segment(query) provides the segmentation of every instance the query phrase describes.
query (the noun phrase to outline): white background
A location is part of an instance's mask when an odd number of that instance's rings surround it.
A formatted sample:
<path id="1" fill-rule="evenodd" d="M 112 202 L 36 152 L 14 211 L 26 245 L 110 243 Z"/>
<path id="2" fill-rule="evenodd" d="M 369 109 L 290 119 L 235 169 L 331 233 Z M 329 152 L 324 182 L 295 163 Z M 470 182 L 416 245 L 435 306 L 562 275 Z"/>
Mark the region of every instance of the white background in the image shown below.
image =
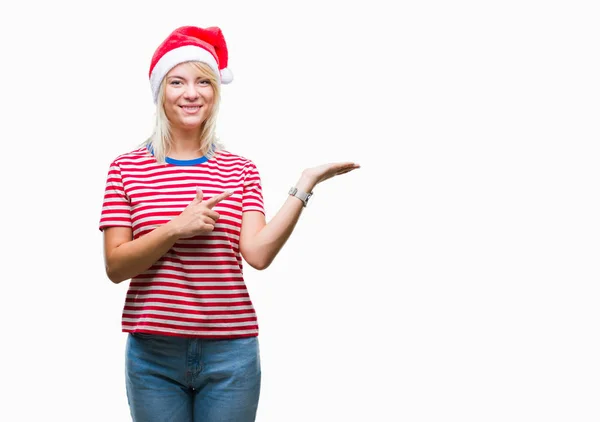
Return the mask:
<path id="1" fill-rule="evenodd" d="M 179 25 L 221 26 L 228 42 L 235 81 L 224 88 L 218 133 L 228 149 L 254 160 L 261 173 L 268 219 L 275 214 L 303 168 L 331 161 L 356 160 L 362 168 L 318 186 L 293 235 L 271 267 L 259 273 L 246 266 L 247 282 L 259 316 L 263 379 L 258 422 L 327 421 L 512 421 L 600 421 L 599 255 L 599 15 L 592 1 L 386 1 L 219 2 L 166 0 L 137 2 L 15 2 L 0 9 L 2 190 L 2 339 L 0 420 L 8 421 L 129 421 L 123 374 L 125 335 L 119 329 L 127 282 L 114 286 L 103 273 L 102 233 L 97 229 L 106 174 L 111 159 L 134 148 L 150 134 L 154 110 L 146 72 L 155 47 Z"/>

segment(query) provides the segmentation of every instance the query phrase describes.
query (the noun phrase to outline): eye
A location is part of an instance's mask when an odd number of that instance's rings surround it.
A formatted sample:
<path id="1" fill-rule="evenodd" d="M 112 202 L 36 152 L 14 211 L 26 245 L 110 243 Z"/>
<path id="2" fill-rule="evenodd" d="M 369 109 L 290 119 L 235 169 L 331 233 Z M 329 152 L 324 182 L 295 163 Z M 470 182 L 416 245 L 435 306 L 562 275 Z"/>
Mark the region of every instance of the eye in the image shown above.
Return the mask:
<path id="1" fill-rule="evenodd" d="M 207 79 L 202 79 L 201 81 L 200 79 L 198 83 L 203 86 L 210 85 L 210 81 Z"/>
<path id="2" fill-rule="evenodd" d="M 181 85 L 181 81 L 177 80 L 172 80 L 170 83 L 170 85 L 175 86 Z"/>

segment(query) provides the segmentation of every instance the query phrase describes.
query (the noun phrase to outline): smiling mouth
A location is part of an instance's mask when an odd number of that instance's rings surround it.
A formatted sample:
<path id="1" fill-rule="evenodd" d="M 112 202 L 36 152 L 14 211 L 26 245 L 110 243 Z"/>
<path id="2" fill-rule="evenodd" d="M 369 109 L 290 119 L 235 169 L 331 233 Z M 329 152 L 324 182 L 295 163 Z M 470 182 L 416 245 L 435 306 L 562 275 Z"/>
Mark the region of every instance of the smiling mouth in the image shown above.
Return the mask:
<path id="1" fill-rule="evenodd" d="M 202 106 L 198 105 L 194 105 L 196 106 L 180 106 L 183 110 L 189 113 L 194 113 L 198 111 L 199 111 Z"/>

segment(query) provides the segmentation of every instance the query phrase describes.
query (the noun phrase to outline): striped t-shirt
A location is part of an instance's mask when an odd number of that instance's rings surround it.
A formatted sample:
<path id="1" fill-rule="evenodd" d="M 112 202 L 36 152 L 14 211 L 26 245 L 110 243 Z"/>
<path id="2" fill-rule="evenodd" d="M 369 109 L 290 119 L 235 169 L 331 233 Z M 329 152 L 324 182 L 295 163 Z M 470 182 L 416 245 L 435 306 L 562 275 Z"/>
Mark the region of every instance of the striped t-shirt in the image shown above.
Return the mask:
<path id="1" fill-rule="evenodd" d="M 127 291 L 122 317 L 122 331 L 127 332 L 139 332 L 188 337 L 217 338 L 255 337 L 258 333 L 257 317 L 243 278 L 243 267 L 239 247 L 242 213 L 248 211 L 264 212 L 260 175 L 252 161 L 226 151 L 219 151 L 209 158 L 205 157 L 192 160 L 176 160 L 168 158 L 166 164 L 160 166 L 145 147 L 117 157 L 110 165 L 99 226 L 100 230 L 113 226 L 132 227 L 134 240 L 176 217 L 196 196 L 196 187 L 200 186 L 206 200 L 227 190 L 234 192 L 231 196 L 221 201 L 213 209 L 221 215 L 212 233 L 181 239 L 148 270 L 132 278 Z"/>

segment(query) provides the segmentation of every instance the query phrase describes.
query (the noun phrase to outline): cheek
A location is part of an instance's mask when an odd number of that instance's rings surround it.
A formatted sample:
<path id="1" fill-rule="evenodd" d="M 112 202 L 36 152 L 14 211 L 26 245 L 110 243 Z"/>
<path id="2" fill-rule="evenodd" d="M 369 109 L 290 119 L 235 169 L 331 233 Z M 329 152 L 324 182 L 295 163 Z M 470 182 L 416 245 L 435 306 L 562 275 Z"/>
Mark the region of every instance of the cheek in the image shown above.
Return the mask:
<path id="1" fill-rule="evenodd" d="M 207 102 L 207 107 L 209 111 L 212 111 L 214 104 L 214 98 L 212 97 L 208 99 L 207 98 L 206 104 Z"/>
<path id="2" fill-rule="evenodd" d="M 177 96 L 173 95 L 173 92 L 169 93 L 168 90 L 165 93 L 164 102 L 163 104 L 165 113 L 167 117 L 171 121 L 173 117 L 177 115 Z"/>
<path id="3" fill-rule="evenodd" d="M 202 94 L 207 102 L 208 102 L 212 103 L 214 99 L 214 91 L 212 87 L 210 86 L 203 89 Z"/>
<path id="4" fill-rule="evenodd" d="M 167 88 L 165 92 L 165 102 L 164 100 L 165 105 L 171 105 L 175 103 L 178 97 L 176 92 L 175 92 L 171 89 Z"/>
<path id="5" fill-rule="evenodd" d="M 212 113 L 215 103 L 215 99 L 214 96 L 212 96 L 208 99 L 207 100 L 207 106 L 209 113 Z"/>

